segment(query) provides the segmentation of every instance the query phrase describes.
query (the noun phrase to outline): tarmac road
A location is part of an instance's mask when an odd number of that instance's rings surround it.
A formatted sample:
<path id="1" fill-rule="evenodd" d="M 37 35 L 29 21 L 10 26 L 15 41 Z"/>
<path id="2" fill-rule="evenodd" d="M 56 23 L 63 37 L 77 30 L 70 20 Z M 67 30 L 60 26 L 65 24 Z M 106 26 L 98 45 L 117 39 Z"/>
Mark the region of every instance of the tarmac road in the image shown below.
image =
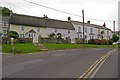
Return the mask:
<path id="1" fill-rule="evenodd" d="M 83 48 L 79 49 L 63 50 L 52 51 L 36 53 L 32 54 L 14 55 L 3 54 L 2 59 L 3 75 L 2 73 L 3 78 L 76 78 L 76 79 L 78 78 L 85 73 L 86 70 L 88 70 L 92 64 L 102 56 L 112 50 L 114 50 L 111 48 Z M 117 72 L 118 72 L 117 65 L 117 59 L 114 59 L 118 56 L 114 56 L 117 54 L 117 51 L 113 51 L 115 52 L 112 52 L 112 56 L 109 56 L 108 58 L 99 70 L 94 77 L 97 78 L 101 77 L 106 78 L 104 77 L 111 78 L 116 78 L 118 77 Z M 108 75 L 107 75 L 110 71 L 112 73 Z M 110 66 L 113 65 L 115 66 Z M 112 68 L 107 68 L 110 67 Z"/>

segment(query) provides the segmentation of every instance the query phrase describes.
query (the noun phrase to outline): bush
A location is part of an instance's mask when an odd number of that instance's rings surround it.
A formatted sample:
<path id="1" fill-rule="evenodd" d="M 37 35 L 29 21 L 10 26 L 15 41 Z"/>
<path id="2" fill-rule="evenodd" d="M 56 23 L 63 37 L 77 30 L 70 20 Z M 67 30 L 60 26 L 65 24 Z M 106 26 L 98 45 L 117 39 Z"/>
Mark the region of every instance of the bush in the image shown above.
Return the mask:
<path id="1" fill-rule="evenodd" d="M 82 39 L 78 38 L 75 38 L 75 43 L 80 44 L 82 44 L 83 43 Z"/>
<path id="2" fill-rule="evenodd" d="M 95 44 L 100 45 L 101 44 L 101 40 L 97 39 L 94 40 Z"/>
<path id="3" fill-rule="evenodd" d="M 105 39 L 102 39 L 100 42 L 101 45 L 107 45 L 108 43 L 109 42 Z"/>
<path id="4" fill-rule="evenodd" d="M 19 38 L 15 41 L 18 43 L 32 43 L 33 39 L 32 41 L 32 38 Z"/>
<path id="5" fill-rule="evenodd" d="M 8 37 L 18 38 L 19 36 L 19 34 L 15 31 L 9 31 L 7 34 Z"/>
<path id="6" fill-rule="evenodd" d="M 90 39 L 92 40 L 88 40 L 88 44 L 95 44 L 95 43 L 94 39 Z"/>
<path id="7" fill-rule="evenodd" d="M 114 42 L 117 42 L 119 40 L 119 36 L 118 36 L 115 34 L 113 35 L 111 40 Z"/>
<path id="8" fill-rule="evenodd" d="M 112 40 L 108 40 L 109 45 L 112 45 L 113 43 L 113 41 Z"/>

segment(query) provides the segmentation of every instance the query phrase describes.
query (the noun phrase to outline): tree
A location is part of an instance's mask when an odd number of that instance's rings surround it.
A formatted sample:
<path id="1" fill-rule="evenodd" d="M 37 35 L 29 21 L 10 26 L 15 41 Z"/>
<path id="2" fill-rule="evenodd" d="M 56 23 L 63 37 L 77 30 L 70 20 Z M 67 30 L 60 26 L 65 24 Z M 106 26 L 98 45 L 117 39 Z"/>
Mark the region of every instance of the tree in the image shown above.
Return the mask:
<path id="1" fill-rule="evenodd" d="M 57 33 L 57 39 L 62 39 L 62 34 L 61 33 Z"/>
<path id="2" fill-rule="evenodd" d="M 49 36 L 49 38 L 54 38 L 55 37 L 55 33 L 51 33 L 47 36 Z"/>
<path id="3" fill-rule="evenodd" d="M 20 37 L 19 36 L 19 34 L 15 31 L 9 31 L 7 34 L 7 36 L 11 38 L 11 37 L 16 38 Z"/>
<path id="4" fill-rule="evenodd" d="M 12 13 L 12 9 L 11 11 L 10 9 L 6 7 L 2 7 L 2 16 L 10 16 L 10 14 Z"/>
<path id="5" fill-rule="evenodd" d="M 114 42 L 117 42 L 119 39 L 119 37 L 115 34 L 113 35 L 111 40 Z"/>

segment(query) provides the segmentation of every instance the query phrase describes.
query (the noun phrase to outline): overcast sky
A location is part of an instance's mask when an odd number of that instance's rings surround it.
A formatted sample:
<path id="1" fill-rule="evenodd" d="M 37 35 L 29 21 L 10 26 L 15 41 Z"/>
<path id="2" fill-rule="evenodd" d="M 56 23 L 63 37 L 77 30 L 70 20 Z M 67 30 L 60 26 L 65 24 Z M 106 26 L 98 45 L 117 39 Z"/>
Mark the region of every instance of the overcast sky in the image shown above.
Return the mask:
<path id="1" fill-rule="evenodd" d="M 106 26 L 111 29 L 113 30 L 113 20 L 118 21 L 118 4 L 119 0 L 26 0 L 29 1 L 34 2 L 38 4 L 44 5 L 49 7 L 64 11 L 74 14 L 76 14 L 82 16 L 82 12 L 83 8 L 85 12 L 85 17 L 87 17 L 95 19 L 102 20 L 102 21 L 93 20 L 91 19 L 85 18 L 85 22 L 87 22 L 89 19 L 93 25 L 94 24 L 103 25 L 104 22 L 106 22 Z M 30 15 L 34 16 L 43 17 L 43 14 L 46 14 L 49 18 L 61 20 L 65 20 L 66 21 L 68 16 L 70 16 L 72 20 L 81 21 L 82 21 L 82 18 L 80 17 L 75 16 L 58 12 L 42 7 L 32 4 L 26 2 L 22 0 L 0 0 L 0 6 L 1 6 L 5 7 L 4 6 L 9 8 L 15 13 Z M 116 31 L 118 28 L 118 22 L 116 22 Z"/>

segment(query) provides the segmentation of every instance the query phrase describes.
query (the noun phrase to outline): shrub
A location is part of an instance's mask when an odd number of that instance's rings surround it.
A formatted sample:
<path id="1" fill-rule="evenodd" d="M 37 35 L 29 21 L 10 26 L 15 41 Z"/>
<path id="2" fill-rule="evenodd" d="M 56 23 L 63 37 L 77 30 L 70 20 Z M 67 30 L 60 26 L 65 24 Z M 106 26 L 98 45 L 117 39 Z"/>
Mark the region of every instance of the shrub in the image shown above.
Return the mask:
<path id="1" fill-rule="evenodd" d="M 112 45 L 113 43 L 113 41 L 112 40 L 108 40 L 109 45 Z"/>
<path id="2" fill-rule="evenodd" d="M 100 42 L 101 45 L 107 45 L 108 43 L 109 42 L 105 39 L 102 39 Z"/>
<path id="3" fill-rule="evenodd" d="M 118 36 L 115 34 L 113 35 L 111 40 L 114 42 L 117 42 L 119 40 L 119 36 Z"/>
<path id="4" fill-rule="evenodd" d="M 100 45 L 101 44 L 101 40 L 97 39 L 94 40 L 95 44 Z"/>
<path id="5" fill-rule="evenodd" d="M 32 38 L 19 38 L 15 41 L 18 43 L 32 43 L 33 39 L 32 41 Z"/>
<path id="6" fill-rule="evenodd" d="M 94 39 L 90 39 L 89 41 L 88 39 L 88 44 L 95 44 L 95 43 Z"/>
<path id="7" fill-rule="evenodd" d="M 82 39 L 78 38 L 75 38 L 75 43 L 80 44 L 82 44 L 83 43 Z"/>
<path id="8" fill-rule="evenodd" d="M 9 31 L 7 34 L 8 37 L 18 38 L 19 36 L 19 34 L 15 31 Z"/>

